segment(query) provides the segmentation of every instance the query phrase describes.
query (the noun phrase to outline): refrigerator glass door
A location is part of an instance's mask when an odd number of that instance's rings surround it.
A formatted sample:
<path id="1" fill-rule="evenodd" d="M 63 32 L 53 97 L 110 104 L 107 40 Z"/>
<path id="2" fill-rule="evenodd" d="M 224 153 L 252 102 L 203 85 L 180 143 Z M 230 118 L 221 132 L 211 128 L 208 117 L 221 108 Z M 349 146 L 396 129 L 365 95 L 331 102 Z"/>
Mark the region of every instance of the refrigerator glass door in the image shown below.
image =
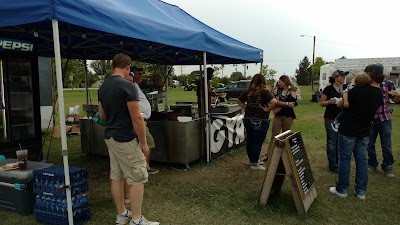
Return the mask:
<path id="1" fill-rule="evenodd" d="M 7 58 L 7 69 L 9 96 L 9 104 L 10 108 L 8 113 L 10 118 L 9 121 L 11 127 L 10 140 L 12 141 L 31 138 L 35 136 L 33 96 L 32 73 L 31 60 L 22 58 Z"/>

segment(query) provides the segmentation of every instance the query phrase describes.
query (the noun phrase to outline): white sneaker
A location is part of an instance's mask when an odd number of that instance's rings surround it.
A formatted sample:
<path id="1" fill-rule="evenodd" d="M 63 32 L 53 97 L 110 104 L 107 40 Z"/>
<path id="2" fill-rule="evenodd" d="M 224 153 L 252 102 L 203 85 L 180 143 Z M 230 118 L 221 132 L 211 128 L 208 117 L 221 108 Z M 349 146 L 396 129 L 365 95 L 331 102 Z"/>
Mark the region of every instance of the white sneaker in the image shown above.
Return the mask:
<path id="1" fill-rule="evenodd" d="M 127 210 L 126 214 L 124 215 L 118 215 L 116 216 L 116 220 L 115 224 L 118 225 L 124 225 L 128 223 L 132 218 L 132 214 L 130 210 Z"/>
<path id="2" fill-rule="evenodd" d="M 140 222 L 136 224 L 133 220 L 130 221 L 130 225 L 158 225 L 161 223 L 157 222 L 149 221 L 142 215 Z"/>
<path id="3" fill-rule="evenodd" d="M 329 190 L 331 193 L 336 195 L 341 198 L 346 198 L 347 196 L 347 194 L 343 194 L 338 192 L 336 189 L 336 187 L 330 187 Z"/>
<path id="4" fill-rule="evenodd" d="M 339 127 L 340 123 L 334 122 L 332 123 L 331 124 L 332 130 L 336 132 L 338 132 Z"/>
<path id="5" fill-rule="evenodd" d="M 363 200 L 365 200 L 366 195 L 365 197 L 365 195 L 361 195 L 357 194 L 357 193 L 354 189 L 354 194 L 356 195 L 358 199 Z"/>
<path id="6" fill-rule="evenodd" d="M 256 165 L 258 166 L 250 166 L 250 169 L 257 170 L 265 170 L 265 167 L 261 165 Z"/>

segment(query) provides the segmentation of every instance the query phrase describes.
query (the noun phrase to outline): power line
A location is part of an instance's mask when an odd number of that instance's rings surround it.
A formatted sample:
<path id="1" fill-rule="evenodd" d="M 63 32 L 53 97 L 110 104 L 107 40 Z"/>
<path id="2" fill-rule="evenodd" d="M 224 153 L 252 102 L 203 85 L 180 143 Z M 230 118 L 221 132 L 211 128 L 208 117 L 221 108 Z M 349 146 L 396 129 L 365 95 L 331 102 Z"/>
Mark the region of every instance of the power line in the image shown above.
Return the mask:
<path id="1" fill-rule="evenodd" d="M 336 42 L 332 41 L 325 40 L 319 39 L 315 39 L 318 41 L 326 42 L 340 45 L 344 45 L 348 46 L 359 47 L 363 48 L 366 46 L 361 46 L 349 44 Z"/>

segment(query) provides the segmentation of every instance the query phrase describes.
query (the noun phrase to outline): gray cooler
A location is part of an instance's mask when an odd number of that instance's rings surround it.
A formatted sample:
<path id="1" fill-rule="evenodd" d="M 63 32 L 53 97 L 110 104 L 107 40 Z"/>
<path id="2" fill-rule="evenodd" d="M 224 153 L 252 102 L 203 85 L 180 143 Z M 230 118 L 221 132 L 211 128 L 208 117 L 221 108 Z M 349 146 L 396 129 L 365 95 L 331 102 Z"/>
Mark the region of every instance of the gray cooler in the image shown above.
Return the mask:
<path id="1" fill-rule="evenodd" d="M 33 213 L 33 209 L 35 200 L 35 194 L 33 194 L 33 186 L 34 182 L 33 177 L 33 170 L 45 168 L 50 166 L 53 164 L 33 161 L 27 161 L 27 170 L 21 170 L 17 169 L 11 170 L 4 170 L 1 166 L 5 165 L 9 163 L 13 163 L 17 162 L 17 159 L 8 159 L 0 161 L 0 208 L 1 207 L 10 210 L 15 211 L 19 214 L 23 215 L 27 215 Z"/>

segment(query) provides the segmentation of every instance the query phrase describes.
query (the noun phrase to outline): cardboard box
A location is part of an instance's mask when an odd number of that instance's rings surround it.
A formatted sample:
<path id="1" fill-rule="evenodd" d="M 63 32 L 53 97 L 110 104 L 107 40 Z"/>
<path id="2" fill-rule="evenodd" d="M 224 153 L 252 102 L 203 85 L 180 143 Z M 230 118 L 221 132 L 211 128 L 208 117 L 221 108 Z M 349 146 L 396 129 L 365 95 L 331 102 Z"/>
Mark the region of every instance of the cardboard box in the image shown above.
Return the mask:
<path id="1" fill-rule="evenodd" d="M 71 122 L 79 122 L 79 120 L 81 117 L 81 115 L 79 114 L 75 114 L 73 115 L 67 115 L 66 121 Z"/>
<path id="2" fill-rule="evenodd" d="M 80 135 L 81 133 L 80 134 L 80 129 L 79 124 L 72 124 L 70 125 L 71 129 L 70 128 L 69 132 L 67 132 L 67 135 L 74 135 L 72 134 Z"/>

